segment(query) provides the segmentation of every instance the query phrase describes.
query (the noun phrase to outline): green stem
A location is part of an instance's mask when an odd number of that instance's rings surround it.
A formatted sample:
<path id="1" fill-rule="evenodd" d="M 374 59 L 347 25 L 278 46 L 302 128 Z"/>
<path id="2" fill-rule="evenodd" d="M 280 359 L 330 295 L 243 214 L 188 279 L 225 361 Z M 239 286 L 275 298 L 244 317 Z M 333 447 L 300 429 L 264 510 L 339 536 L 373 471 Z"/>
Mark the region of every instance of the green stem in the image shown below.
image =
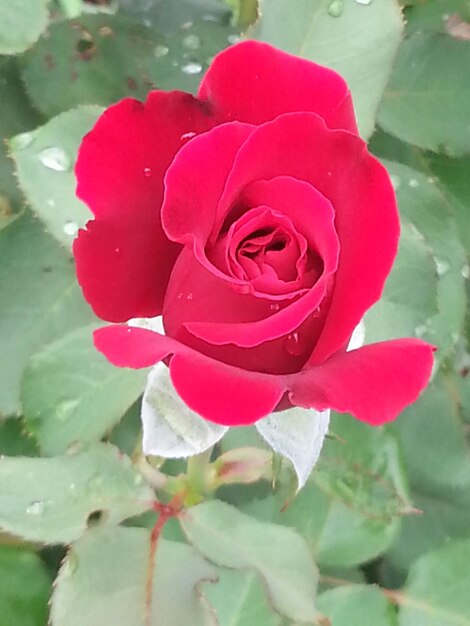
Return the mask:
<path id="1" fill-rule="evenodd" d="M 206 451 L 200 454 L 188 458 L 187 465 L 187 483 L 192 496 L 196 501 L 200 501 L 209 492 L 210 474 L 210 459 L 212 451 L 212 447 Z"/>

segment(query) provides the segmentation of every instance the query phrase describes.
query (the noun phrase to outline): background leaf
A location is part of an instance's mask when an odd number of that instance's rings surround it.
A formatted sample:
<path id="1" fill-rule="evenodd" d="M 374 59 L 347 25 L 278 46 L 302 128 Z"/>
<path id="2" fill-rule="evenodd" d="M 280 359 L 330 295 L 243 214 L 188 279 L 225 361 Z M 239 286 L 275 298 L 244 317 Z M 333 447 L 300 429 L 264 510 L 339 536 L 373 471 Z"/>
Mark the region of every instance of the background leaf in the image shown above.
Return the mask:
<path id="1" fill-rule="evenodd" d="M 330 618 L 333 626 L 363 626 L 367 624 L 375 626 L 396 626 L 394 607 L 377 588 L 370 586 L 358 586 L 342 587 L 327 591 L 319 595 L 317 602 L 318 608 L 323 614 Z"/>
<path id="2" fill-rule="evenodd" d="M 376 113 L 391 70 L 395 55 L 401 40 L 403 24 L 398 4 L 393 0 L 376 0 L 372 2 L 358 2 L 354 0 L 297 0 L 294 7 L 282 0 L 260 0 L 260 19 L 248 36 L 268 42 L 289 52 L 330 67 L 340 73 L 347 80 L 353 96 L 361 136 L 369 138 L 374 129 Z"/>
<path id="3" fill-rule="evenodd" d="M 24 51 L 36 41 L 47 26 L 48 13 L 47 8 L 48 0 L 16 0 L 13 2 L 2 2 L 0 6 L 0 54 L 15 54 Z"/>
<path id="4" fill-rule="evenodd" d="M 29 540 L 47 543 L 68 543 L 80 537 L 86 530 L 89 516 L 100 510 L 103 523 L 115 524 L 124 519 L 141 513 L 149 509 L 153 500 L 153 493 L 143 482 L 141 476 L 134 471 L 128 458 L 120 455 L 114 447 L 99 444 L 86 452 L 51 458 L 4 457 L 0 462 L 0 528 Z"/>

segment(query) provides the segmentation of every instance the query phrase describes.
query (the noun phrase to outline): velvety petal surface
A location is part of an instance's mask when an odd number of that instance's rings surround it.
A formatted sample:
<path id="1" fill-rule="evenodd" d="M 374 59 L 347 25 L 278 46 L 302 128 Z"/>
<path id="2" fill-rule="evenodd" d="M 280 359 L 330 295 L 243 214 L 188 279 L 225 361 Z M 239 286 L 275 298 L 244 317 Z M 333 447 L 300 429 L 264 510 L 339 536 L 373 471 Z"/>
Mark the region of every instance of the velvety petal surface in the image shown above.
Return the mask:
<path id="1" fill-rule="evenodd" d="M 308 111 L 316 113 L 322 117 L 330 128 L 341 128 L 357 132 L 352 101 L 347 85 L 343 78 L 332 70 L 284 52 L 264 43 L 253 41 L 246 41 L 230 47 L 217 55 L 201 83 L 198 95 L 199 99 L 209 102 L 217 118 L 227 121 L 238 120 L 256 124 L 261 124 L 285 113 L 299 111 Z"/>
<path id="2" fill-rule="evenodd" d="M 379 425 L 392 420 L 409 404 L 415 401 L 430 379 L 433 362 L 433 347 L 419 339 L 403 339 L 368 345 L 349 352 L 339 352 L 319 366 L 308 367 L 291 377 L 289 397 L 293 405 L 320 410 L 329 408 L 341 412 L 350 412 L 358 419 L 373 425 Z"/>
<path id="3" fill-rule="evenodd" d="M 124 321 L 132 317 L 158 315 L 161 311 L 162 301 L 169 274 L 180 247 L 169 241 L 161 228 L 160 211 L 163 195 L 163 176 L 175 154 L 192 136 L 210 129 L 216 123 L 204 105 L 190 95 L 180 92 L 155 92 L 150 93 L 145 104 L 128 98 L 106 110 L 82 142 L 76 167 L 78 184 L 77 194 L 90 207 L 96 218 L 80 236 L 74 248 L 77 264 L 79 280 L 86 298 L 94 310 L 101 318 L 111 321 Z"/>
<path id="4" fill-rule="evenodd" d="M 312 356 L 312 364 L 320 363 L 345 345 L 366 310 L 379 299 L 397 251 L 399 234 L 399 223 L 394 191 L 385 168 L 368 152 L 365 143 L 358 137 L 346 131 L 328 129 L 321 118 L 311 113 L 294 113 L 281 116 L 257 128 L 239 150 L 218 208 L 221 213 L 227 212 L 249 183 L 278 176 L 290 176 L 308 182 L 330 201 L 336 213 L 335 226 L 340 243 L 340 255 L 333 293 L 324 329 Z"/>
<path id="5" fill-rule="evenodd" d="M 187 405 L 206 419 L 224 425 L 239 425 L 250 424 L 271 413 L 278 404 L 285 391 L 285 384 L 282 377 L 271 376 L 232 367 L 209 358 L 170 338 L 146 329 L 115 325 L 97 330 L 94 334 L 95 346 L 116 366 L 137 368 L 150 366 L 162 359 L 170 357 L 169 365 L 171 377 L 176 390 Z"/>

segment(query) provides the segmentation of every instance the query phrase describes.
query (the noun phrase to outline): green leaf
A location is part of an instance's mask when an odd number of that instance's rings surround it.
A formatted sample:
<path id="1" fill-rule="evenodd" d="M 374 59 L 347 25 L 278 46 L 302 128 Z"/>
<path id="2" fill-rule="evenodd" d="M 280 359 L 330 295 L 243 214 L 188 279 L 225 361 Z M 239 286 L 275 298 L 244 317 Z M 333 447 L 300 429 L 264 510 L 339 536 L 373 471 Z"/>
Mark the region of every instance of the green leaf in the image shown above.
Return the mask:
<path id="1" fill-rule="evenodd" d="M 150 532 L 142 528 L 92 528 L 81 540 L 74 545 L 63 565 L 57 579 L 51 607 L 51 626 L 145 626 L 215 626 L 216 622 L 207 607 L 201 601 L 198 587 L 202 580 L 216 580 L 217 571 L 188 545 L 159 539 L 156 552 L 155 567 L 148 572 L 150 553 Z M 149 621 L 145 618 L 150 609 L 145 602 L 148 584 L 153 589 Z"/>
<path id="2" fill-rule="evenodd" d="M 198 21 L 202 20 L 225 24 L 230 21 L 230 12 L 227 6 L 219 0 L 177 0 L 160 0 L 153 2 L 138 0 L 120 0 L 120 10 L 143 23 L 158 29 L 165 33 L 175 32 L 179 30 L 186 30 Z"/>
<path id="3" fill-rule="evenodd" d="M 30 456 L 35 456 L 38 452 L 36 445 L 32 438 L 26 436 L 22 420 L 13 418 L 0 420 L 0 455 L 17 456 L 21 455 Z"/>
<path id="4" fill-rule="evenodd" d="M 411 485 L 422 493 L 437 494 L 447 497 L 455 490 L 468 490 L 470 486 L 470 455 L 459 413 L 458 400 L 443 374 L 436 376 L 420 399 L 404 411 L 398 418 L 393 427 L 400 433 Z"/>
<path id="5" fill-rule="evenodd" d="M 76 281 L 71 259 L 29 214 L 25 213 L 0 231 L 0 352 L 5 358 L 0 359 L 0 411 L 6 415 L 20 412 L 19 396 L 22 373 L 31 355 L 43 346 L 68 332 L 93 320 L 93 315 L 84 300 Z"/>
<path id="6" fill-rule="evenodd" d="M 470 42 L 456 40 L 451 37 L 439 34 L 416 33 L 404 42 L 400 48 L 392 76 L 386 90 L 378 115 L 378 124 L 388 132 L 407 142 L 429 150 L 444 152 L 451 156 L 457 156 L 470 152 L 470 85 L 468 79 L 468 68 L 470 64 Z"/>
<path id="7" fill-rule="evenodd" d="M 47 26 L 48 14 L 47 8 L 48 0 L 16 0 L 10 1 L 2 2 L 0 6 L 0 54 L 16 54 L 22 52 L 28 48 L 36 41 Z"/>
<path id="8" fill-rule="evenodd" d="M 334 626 L 362 626 L 366 625 L 381 626 L 395 626 L 396 620 L 394 607 L 377 587 L 369 586 L 355 585 L 353 586 L 342 587 L 327 591 L 319 595 L 317 603 L 318 609 L 325 615 L 330 618 Z"/>
<path id="9" fill-rule="evenodd" d="M 401 214 L 415 226 L 422 235 L 434 260 L 437 283 L 437 300 L 438 312 L 434 313 L 428 308 L 429 317 L 413 328 L 409 328 L 407 332 L 417 335 L 438 346 L 436 357 L 438 361 L 444 360 L 453 348 L 463 328 L 466 305 L 465 280 L 466 256 L 459 239 L 457 228 L 452 214 L 455 204 L 452 199 L 441 188 L 434 178 L 400 164 L 386 162 L 387 167 L 397 187 L 397 196 Z M 404 274 L 402 278 L 408 292 L 409 301 L 417 309 L 421 301 L 421 320 L 424 316 L 424 303 L 429 300 L 432 294 L 424 293 L 423 286 L 424 276 L 420 284 L 417 276 L 412 278 Z M 427 282 L 426 291 L 431 290 L 431 285 Z M 416 296 L 410 294 L 414 288 Z"/>
<path id="10" fill-rule="evenodd" d="M 82 138 L 89 131 L 101 112 L 101 108 L 88 106 L 76 109 L 58 116 L 36 130 L 16 136 L 9 143 L 12 156 L 16 163 L 19 183 L 33 210 L 44 223 L 49 232 L 60 242 L 70 248 L 77 231 L 92 217 L 88 208 L 75 196 L 76 182 L 73 170 L 79 146 Z"/>
<path id="11" fill-rule="evenodd" d="M 95 327 L 87 326 L 66 335 L 57 341 L 48 345 L 32 357 L 24 373 L 21 397 L 28 430 L 34 434 L 43 453 L 47 455 L 59 454 L 66 451 L 72 444 L 84 446 L 99 440 L 120 420 L 124 413 L 140 395 L 145 385 L 147 370 L 133 370 L 114 367 L 94 348 L 92 336 Z"/>
<path id="12" fill-rule="evenodd" d="M 406 585 L 403 591 L 403 598 L 398 616 L 398 626 L 468 626 L 470 622 L 470 598 L 468 592 L 470 585 L 470 540 L 464 541 L 455 541 L 440 549 L 427 554 L 414 563 L 410 571 Z"/>
<path id="13" fill-rule="evenodd" d="M 0 612 L 2 623 L 9 626 L 46 626 L 47 620 L 47 607 L 50 590 L 50 579 L 40 559 L 35 553 L 25 550 L 21 550 L 16 547 L 0 545 L 0 579 L 2 583 L 0 587 Z"/>
<path id="14" fill-rule="evenodd" d="M 463 20 L 470 21 L 470 6 L 467 0 L 433 0 L 432 2 L 418 3 L 406 12 L 406 17 L 407 23 L 406 27 L 407 33 L 424 32 L 446 32 L 446 23 L 451 15 L 457 13 Z"/>
<path id="15" fill-rule="evenodd" d="M 219 626 L 280 626 L 281 622 L 280 617 L 273 612 L 268 603 L 263 586 L 259 577 L 254 571 L 224 570 L 219 571 L 219 581 L 215 584 L 204 586 L 204 592 L 216 612 Z"/>
<path id="16" fill-rule="evenodd" d="M 24 92 L 24 88 L 18 70 L 16 59 L 6 58 L 0 60 L 1 109 L 0 122 L 0 228 L 8 222 L 12 214 L 18 211 L 24 201 L 23 196 L 14 175 L 14 165 L 8 154 L 5 140 L 14 135 L 28 130 L 38 124 L 38 116 L 33 110 Z"/>
<path id="17" fill-rule="evenodd" d="M 101 443 L 86 452 L 51 458 L 4 457 L 0 462 L 0 529 L 29 540 L 47 543 L 68 543 L 78 538 L 85 532 L 89 515 L 101 511 L 103 523 L 115 524 L 128 517 L 137 515 L 151 508 L 153 494 L 150 488 L 144 484 L 141 476 L 134 471 L 128 458 L 122 455 L 113 447 Z"/>
<path id="18" fill-rule="evenodd" d="M 434 261 L 423 235 L 410 223 L 402 220 L 401 234 L 398 254 L 381 298 L 365 316 L 365 331 L 366 343 L 372 343 L 416 334 L 432 318 L 438 314 L 437 301 L 437 291 L 438 279 Z"/>
<path id="19" fill-rule="evenodd" d="M 253 568 L 260 574 L 269 594 L 270 600 L 275 609 L 290 619 L 308 623 L 315 622 L 315 598 L 318 573 L 304 541 L 294 530 L 273 524 L 263 523 L 240 512 L 235 508 L 221 501 L 209 501 L 191 508 L 179 518 L 190 543 L 208 559 L 219 565 L 237 569 Z"/>
<path id="20" fill-rule="evenodd" d="M 279 413 L 274 413 L 256 423 L 256 427 L 259 433 L 273 450 L 291 461 L 296 473 L 299 490 L 304 486 L 315 465 L 319 458 L 328 429 L 330 417 L 329 410 L 321 412 L 312 409 L 308 410 L 296 407 Z"/>
<path id="21" fill-rule="evenodd" d="M 142 403 L 143 442 L 142 446 L 145 454 L 170 458 L 178 458 L 187 457 L 201 453 L 207 450 L 220 440 L 228 428 L 205 420 L 186 405 L 177 394 L 171 381 L 168 368 L 162 363 L 156 365 L 150 372 Z"/>
<path id="22" fill-rule="evenodd" d="M 439 496 L 419 494 L 413 494 L 413 503 L 421 513 L 417 515 L 407 516 L 403 519 L 401 532 L 385 557 L 395 569 L 406 572 L 414 561 L 425 553 L 444 545 L 451 539 L 466 538 L 469 534 L 470 502 L 466 505 L 450 501 L 447 495 Z"/>
<path id="23" fill-rule="evenodd" d="M 327 439 L 319 462 L 308 483 L 286 508 L 282 509 L 284 502 L 283 494 L 252 502 L 244 507 L 245 511 L 262 519 L 293 527 L 304 537 L 311 549 L 318 564 L 322 567 L 352 567 L 370 560 L 387 550 L 395 538 L 400 526 L 401 515 L 411 508 L 396 437 L 384 429 L 373 429 L 349 416 L 335 415 L 329 430 L 337 439 Z"/>
<path id="24" fill-rule="evenodd" d="M 380 0 L 368 3 L 351 0 L 296 0 L 295 10 L 283 0 L 261 0 L 260 5 L 260 20 L 249 33 L 250 37 L 266 41 L 289 52 L 327 66 L 337 71 L 347 80 L 353 96 L 360 132 L 363 137 L 368 138 L 374 130 L 376 113 L 391 71 L 394 58 L 400 42 L 403 26 L 400 10 L 395 0 Z"/>

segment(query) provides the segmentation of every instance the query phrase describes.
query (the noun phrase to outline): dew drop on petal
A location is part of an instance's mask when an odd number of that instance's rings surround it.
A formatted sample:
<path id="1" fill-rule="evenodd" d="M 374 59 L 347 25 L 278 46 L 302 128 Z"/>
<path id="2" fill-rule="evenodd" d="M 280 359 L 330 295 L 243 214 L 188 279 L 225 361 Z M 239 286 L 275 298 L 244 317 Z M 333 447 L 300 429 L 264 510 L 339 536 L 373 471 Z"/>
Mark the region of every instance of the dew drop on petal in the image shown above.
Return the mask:
<path id="1" fill-rule="evenodd" d="M 198 62 L 189 62 L 184 65 L 181 68 L 184 74 L 193 75 L 199 74 L 202 70 L 202 64 Z"/>
<path id="2" fill-rule="evenodd" d="M 342 14 L 344 9 L 344 5 L 343 0 L 331 0 L 333 1 L 329 4 L 327 12 L 332 17 L 338 17 Z"/>
<path id="3" fill-rule="evenodd" d="M 63 227 L 63 232 L 67 235 L 73 237 L 78 233 L 79 228 L 77 224 L 75 222 L 71 221 L 66 221 Z"/>
<path id="4" fill-rule="evenodd" d="M 181 140 L 189 139 L 193 138 L 196 134 L 196 132 L 192 131 L 188 132 L 187 132 L 181 135 Z"/>
<path id="5" fill-rule="evenodd" d="M 66 171 L 70 168 L 71 164 L 70 159 L 62 148 L 58 147 L 50 147 L 43 150 L 39 153 L 39 159 L 42 164 L 46 167 L 55 171 L 62 172 Z"/>
<path id="6" fill-rule="evenodd" d="M 270 309 L 274 311 L 278 311 L 280 308 L 280 307 L 279 303 L 274 303 L 270 304 Z"/>
<path id="7" fill-rule="evenodd" d="M 295 356 L 299 356 L 303 353 L 305 349 L 300 340 L 298 332 L 293 332 L 286 337 L 284 344 L 285 349 L 290 355 Z"/>
<path id="8" fill-rule="evenodd" d="M 145 167 L 143 171 L 144 171 L 144 174 L 147 178 L 151 176 L 152 172 L 151 168 L 147 167 Z"/>

